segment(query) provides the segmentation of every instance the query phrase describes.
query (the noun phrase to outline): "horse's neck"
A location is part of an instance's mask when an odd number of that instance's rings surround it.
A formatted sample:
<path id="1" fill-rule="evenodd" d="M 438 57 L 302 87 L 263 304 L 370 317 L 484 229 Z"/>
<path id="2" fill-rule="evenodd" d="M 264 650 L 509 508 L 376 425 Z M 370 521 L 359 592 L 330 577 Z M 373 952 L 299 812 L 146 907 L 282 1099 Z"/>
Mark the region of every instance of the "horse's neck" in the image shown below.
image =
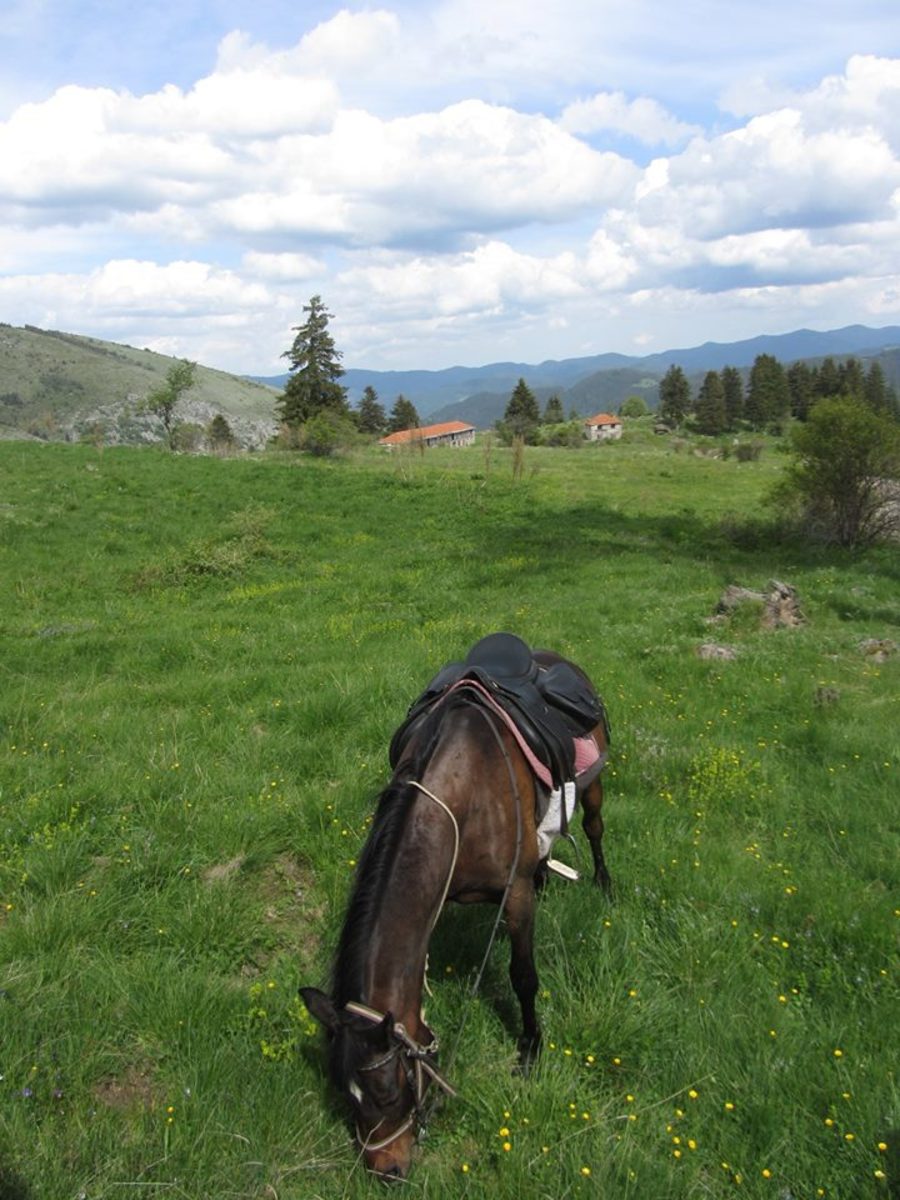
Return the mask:
<path id="1" fill-rule="evenodd" d="M 379 1011 L 392 1013 L 415 1037 L 421 1021 L 421 1003 L 429 941 L 443 898 L 448 875 L 454 864 L 451 844 L 439 822 L 427 819 L 423 822 L 411 819 L 372 929 L 364 973 L 368 1004 Z M 428 817 L 434 816 L 426 807 Z"/>

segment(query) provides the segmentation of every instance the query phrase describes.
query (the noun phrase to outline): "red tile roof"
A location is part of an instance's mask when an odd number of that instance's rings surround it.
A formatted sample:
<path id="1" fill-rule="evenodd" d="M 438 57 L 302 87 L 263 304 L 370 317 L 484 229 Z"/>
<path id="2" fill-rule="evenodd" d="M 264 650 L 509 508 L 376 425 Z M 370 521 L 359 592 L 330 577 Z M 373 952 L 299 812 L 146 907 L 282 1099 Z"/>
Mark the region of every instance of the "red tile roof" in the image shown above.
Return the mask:
<path id="1" fill-rule="evenodd" d="M 599 413 L 591 417 L 585 419 L 584 423 L 590 425 L 598 425 L 621 424 L 620 418 L 606 413 Z"/>
<path id="2" fill-rule="evenodd" d="M 464 422 L 456 420 L 433 425 L 404 430 L 390 434 L 379 441 L 379 445 L 399 445 L 422 439 L 428 439 L 473 431 L 475 427 Z"/>

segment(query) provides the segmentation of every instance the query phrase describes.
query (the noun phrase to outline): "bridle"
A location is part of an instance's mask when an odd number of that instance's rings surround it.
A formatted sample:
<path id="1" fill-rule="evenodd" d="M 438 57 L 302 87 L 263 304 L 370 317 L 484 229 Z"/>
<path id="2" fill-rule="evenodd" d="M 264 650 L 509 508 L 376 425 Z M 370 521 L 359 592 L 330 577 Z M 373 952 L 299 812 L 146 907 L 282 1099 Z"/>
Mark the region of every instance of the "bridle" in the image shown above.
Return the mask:
<path id="1" fill-rule="evenodd" d="M 423 1116 L 425 1092 L 430 1078 L 447 1094 L 456 1097 L 456 1091 L 438 1070 L 433 1060 L 438 1050 L 438 1041 L 434 1036 L 428 1045 L 423 1045 L 411 1036 L 401 1022 L 394 1022 L 391 1034 L 394 1042 L 381 1057 L 358 1068 L 360 1072 L 374 1071 L 395 1060 L 399 1060 L 414 1099 L 414 1106 L 407 1117 L 396 1130 L 379 1142 L 371 1142 L 371 1135 L 363 1138 L 357 1123 L 356 1132 L 357 1139 L 364 1150 L 373 1151 L 382 1149 L 411 1128 Z M 386 1015 L 359 1002 L 352 1001 L 345 1003 L 344 1010 L 352 1015 L 361 1017 L 375 1024 L 382 1024 Z"/>
<path id="2" fill-rule="evenodd" d="M 371 1133 L 364 1139 L 356 1123 L 356 1138 L 363 1150 L 376 1151 L 386 1147 L 417 1124 L 424 1126 L 424 1099 L 429 1077 L 448 1095 L 456 1098 L 457 1092 L 437 1069 L 432 1060 L 438 1049 L 438 1040 L 434 1036 L 428 1046 L 423 1046 L 410 1036 L 403 1023 L 395 1022 L 393 1028 L 394 1043 L 381 1058 L 357 1069 L 364 1072 L 376 1070 L 398 1057 L 414 1099 L 414 1107 L 396 1130 L 378 1142 L 371 1142 Z M 522 823 L 521 802 L 513 766 L 495 722 L 488 711 L 481 709 L 505 762 L 515 801 L 517 830 L 515 853 L 497 914 L 478 974 L 470 993 L 473 998 L 480 984 L 499 926 L 518 865 L 522 842 Z M 430 935 L 445 903 L 455 869 L 460 845 L 459 827 L 453 812 L 441 799 L 418 781 L 409 779 L 408 785 L 416 788 L 440 807 L 450 819 L 454 833 L 454 849 L 441 900 L 431 923 Z M 349 1000 L 344 1006 L 345 1011 L 379 1025 L 387 1015 L 359 1002 Z M 461 1039 L 465 1023 L 464 1017 L 451 1054 L 452 1059 Z"/>

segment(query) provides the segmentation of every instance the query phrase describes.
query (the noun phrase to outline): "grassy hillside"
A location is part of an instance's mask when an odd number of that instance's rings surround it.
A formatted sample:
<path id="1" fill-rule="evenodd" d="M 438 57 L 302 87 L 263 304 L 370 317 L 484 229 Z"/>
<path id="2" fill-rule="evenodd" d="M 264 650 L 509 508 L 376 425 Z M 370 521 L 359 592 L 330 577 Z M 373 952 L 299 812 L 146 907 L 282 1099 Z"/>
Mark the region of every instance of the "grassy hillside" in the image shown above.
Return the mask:
<path id="1" fill-rule="evenodd" d="M 140 401 L 163 382 L 173 359 L 150 351 L 70 334 L 0 325 L 0 438 L 26 434 L 46 438 L 89 436 L 101 430 L 107 442 L 155 441 L 161 436 L 157 421 L 139 414 Z M 205 425 L 219 412 L 226 416 L 236 435 L 247 445 L 262 444 L 274 427 L 273 412 L 276 395 L 270 388 L 201 365 L 197 371 L 197 384 L 178 407 L 179 419 Z"/>
<path id="2" fill-rule="evenodd" d="M 612 906 L 587 885 L 552 881 L 539 904 L 537 946 L 546 1052 L 528 1079 L 513 1074 L 517 1026 L 502 939 L 476 998 L 468 994 L 494 913 L 476 908 L 447 912 L 432 943 L 429 1021 L 443 1039 L 443 1064 L 461 1093 L 435 1113 L 408 1187 L 425 1196 L 675 1199 L 886 1198 L 900 1182 L 896 1067 L 900 656 L 867 653 L 867 639 L 899 640 L 897 555 L 875 550 L 858 559 L 731 536 L 783 468 L 771 445 L 755 464 L 696 457 L 655 440 L 628 440 L 595 449 L 526 451 L 525 476 L 515 485 L 508 453 L 495 447 L 320 462 L 298 457 L 192 458 L 130 448 L 0 443 L 0 1196 L 26 1200 L 127 1195 L 303 1199 L 369 1196 L 340 1105 L 326 1087 L 321 1039 L 296 999 L 297 983 L 323 983 L 374 796 L 386 781 L 386 744 L 412 698 L 437 667 L 489 630 L 508 629 L 573 656 L 605 692 L 613 724 L 613 756 L 607 773 L 606 854 L 618 891 Z M 725 585 L 763 586 L 772 576 L 795 585 L 808 621 L 801 628 L 764 631 L 751 608 L 709 625 Z M 711 639 L 736 650 L 735 661 L 701 660 L 697 648 Z M 581 836 L 560 854 L 585 867 L 589 859 Z"/>

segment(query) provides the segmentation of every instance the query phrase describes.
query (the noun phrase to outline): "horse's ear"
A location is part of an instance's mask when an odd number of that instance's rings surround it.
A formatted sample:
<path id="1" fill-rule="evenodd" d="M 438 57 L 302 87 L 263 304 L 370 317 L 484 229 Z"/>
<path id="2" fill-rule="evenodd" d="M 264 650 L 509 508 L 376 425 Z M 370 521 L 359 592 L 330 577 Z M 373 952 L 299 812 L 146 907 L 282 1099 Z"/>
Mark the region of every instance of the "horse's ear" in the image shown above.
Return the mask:
<path id="1" fill-rule="evenodd" d="M 341 1023 L 340 1016 L 331 998 L 319 989 L 310 987 L 300 988 L 300 994 L 310 1014 L 332 1033 L 336 1032 Z"/>

